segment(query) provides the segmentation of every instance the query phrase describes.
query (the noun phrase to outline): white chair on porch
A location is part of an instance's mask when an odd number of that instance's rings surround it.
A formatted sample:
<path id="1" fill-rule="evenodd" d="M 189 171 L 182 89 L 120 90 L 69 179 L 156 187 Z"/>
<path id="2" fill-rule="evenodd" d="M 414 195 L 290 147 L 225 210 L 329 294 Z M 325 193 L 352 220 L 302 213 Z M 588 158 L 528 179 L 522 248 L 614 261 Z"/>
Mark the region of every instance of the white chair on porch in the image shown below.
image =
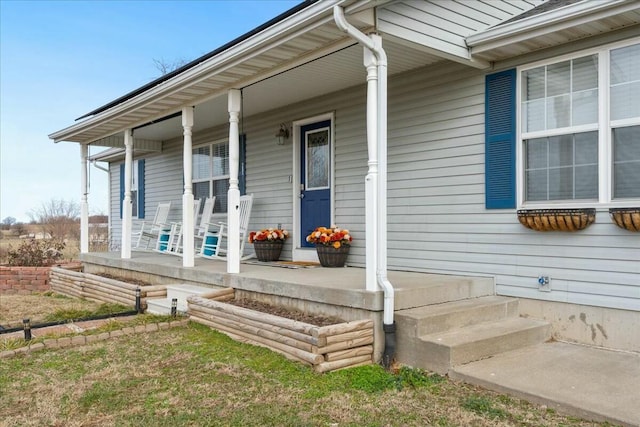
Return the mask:
<path id="1" fill-rule="evenodd" d="M 152 222 L 143 221 L 140 226 L 140 229 L 132 234 L 132 241 L 136 241 L 135 248 L 138 249 L 150 249 L 152 242 L 157 240 L 162 230 L 167 230 L 172 226 L 166 222 L 167 220 L 171 206 L 171 202 L 167 202 L 165 203 L 159 203 L 158 205 Z"/>
<path id="2" fill-rule="evenodd" d="M 158 252 L 182 256 L 182 251 L 183 223 L 181 222 L 172 222 L 169 226 L 164 228 L 158 237 L 155 250 Z M 201 199 L 195 199 L 193 203 L 193 224 L 197 224 L 200 209 Z"/>
<path id="3" fill-rule="evenodd" d="M 223 222 L 209 225 L 216 230 L 207 229 L 204 234 L 200 251 L 198 255 L 205 258 L 216 259 L 226 259 L 228 251 L 228 224 Z M 244 257 L 244 247 L 247 240 L 249 223 L 251 213 L 253 198 L 253 194 L 240 197 L 239 207 L 240 249 L 240 259 L 243 260 L 253 257 L 253 253 Z"/>
<path id="4" fill-rule="evenodd" d="M 198 200 L 198 207 L 194 206 L 194 224 L 197 224 L 194 228 L 194 246 L 197 247 L 199 246 L 198 242 L 204 238 L 204 235 L 209 228 L 214 209 L 216 197 L 215 196 L 210 198 L 206 198 L 199 224 L 196 220 L 200 202 Z M 183 233 L 184 229 L 181 223 L 176 228 L 176 236 L 174 242 L 174 249 L 170 252 L 175 255 L 181 256 L 183 252 Z"/>
<path id="5" fill-rule="evenodd" d="M 211 223 L 214 210 L 216 197 L 205 198 L 205 203 L 203 209 L 200 219 L 199 225 L 195 229 L 194 234 L 195 248 L 202 246 L 198 243 L 201 242 L 204 237 L 206 233 L 210 228 L 212 224 Z"/>

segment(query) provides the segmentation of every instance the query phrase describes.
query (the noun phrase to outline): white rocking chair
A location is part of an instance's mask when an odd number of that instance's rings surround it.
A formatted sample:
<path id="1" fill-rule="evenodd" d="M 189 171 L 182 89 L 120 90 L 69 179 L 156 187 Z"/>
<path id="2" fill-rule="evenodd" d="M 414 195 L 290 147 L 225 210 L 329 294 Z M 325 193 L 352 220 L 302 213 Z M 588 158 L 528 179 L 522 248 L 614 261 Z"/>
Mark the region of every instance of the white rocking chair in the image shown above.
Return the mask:
<path id="1" fill-rule="evenodd" d="M 204 234 L 199 256 L 212 259 L 226 259 L 228 250 L 228 224 L 220 221 L 219 223 L 210 225 L 218 230 L 212 231 L 209 227 Z M 239 207 L 240 243 L 240 259 L 243 260 L 253 257 L 254 255 L 243 256 L 245 243 L 247 239 L 250 216 L 252 207 L 253 194 L 240 197 Z"/>
<path id="2" fill-rule="evenodd" d="M 183 224 L 180 220 L 180 222 L 172 222 L 169 226 L 164 228 L 158 237 L 155 250 L 158 252 L 182 256 Z M 200 199 L 194 199 L 193 213 L 194 217 L 193 224 L 197 224 L 197 222 L 201 201 Z"/>
<path id="3" fill-rule="evenodd" d="M 154 218 L 152 222 L 142 221 L 140 228 L 137 232 L 132 233 L 132 240 L 136 241 L 135 249 L 149 249 L 153 241 L 157 240 L 162 230 L 170 228 L 170 224 L 167 224 L 167 220 L 172 202 L 167 202 L 158 204 Z"/>

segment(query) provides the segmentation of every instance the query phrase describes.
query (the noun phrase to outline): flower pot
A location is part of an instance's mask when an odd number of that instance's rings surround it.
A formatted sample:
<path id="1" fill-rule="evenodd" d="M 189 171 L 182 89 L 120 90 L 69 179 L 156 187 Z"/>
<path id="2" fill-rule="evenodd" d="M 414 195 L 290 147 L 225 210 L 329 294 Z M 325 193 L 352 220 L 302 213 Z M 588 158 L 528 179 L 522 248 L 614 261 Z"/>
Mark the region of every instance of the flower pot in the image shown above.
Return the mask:
<path id="1" fill-rule="evenodd" d="M 532 209 L 518 210 L 517 214 L 519 222 L 526 227 L 536 231 L 567 231 L 571 232 L 576 231 L 583 230 L 595 221 L 596 216 L 595 209 L 591 208 L 582 208 L 580 209 Z"/>
<path id="2" fill-rule="evenodd" d="M 271 241 L 265 240 L 263 241 L 255 241 L 253 242 L 256 255 L 257 259 L 264 262 L 273 261 L 277 261 L 279 258 L 285 241 L 279 240 L 275 240 Z"/>
<path id="3" fill-rule="evenodd" d="M 324 267 L 344 267 L 350 249 L 350 245 L 343 245 L 337 249 L 332 246 L 322 245 L 316 245 L 316 249 L 320 263 Z"/>
<path id="4" fill-rule="evenodd" d="M 609 211 L 612 221 L 619 227 L 629 231 L 636 232 L 640 232 L 640 208 L 610 208 Z"/>

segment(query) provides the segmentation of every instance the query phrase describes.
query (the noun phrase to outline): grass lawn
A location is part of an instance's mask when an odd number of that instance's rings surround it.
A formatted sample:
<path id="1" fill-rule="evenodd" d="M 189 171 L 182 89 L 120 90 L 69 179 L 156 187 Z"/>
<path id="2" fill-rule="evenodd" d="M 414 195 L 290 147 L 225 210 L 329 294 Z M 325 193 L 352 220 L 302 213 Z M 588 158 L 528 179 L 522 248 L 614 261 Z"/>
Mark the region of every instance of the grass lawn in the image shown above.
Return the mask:
<path id="1" fill-rule="evenodd" d="M 0 426 L 102 426 L 107 425 L 130 426 L 421 426 L 589 426 L 601 425 L 560 416 L 553 411 L 467 385 L 452 382 L 443 377 L 405 368 L 392 375 L 377 366 L 360 367 L 321 375 L 313 373 L 310 368 L 288 360 L 266 349 L 238 343 L 204 326 L 191 323 L 186 327 L 145 334 L 131 335 L 71 349 L 46 350 L 0 360 Z"/>
<path id="2" fill-rule="evenodd" d="M 23 318 L 29 318 L 32 324 L 50 321 L 61 320 L 84 317 L 93 314 L 101 314 L 100 309 L 106 305 L 99 302 L 82 299 L 73 298 L 51 292 L 44 292 L 30 295 L 0 295 L 0 325 L 7 327 L 21 326 Z M 124 311 L 131 308 L 120 306 L 118 310 L 111 311 Z"/>

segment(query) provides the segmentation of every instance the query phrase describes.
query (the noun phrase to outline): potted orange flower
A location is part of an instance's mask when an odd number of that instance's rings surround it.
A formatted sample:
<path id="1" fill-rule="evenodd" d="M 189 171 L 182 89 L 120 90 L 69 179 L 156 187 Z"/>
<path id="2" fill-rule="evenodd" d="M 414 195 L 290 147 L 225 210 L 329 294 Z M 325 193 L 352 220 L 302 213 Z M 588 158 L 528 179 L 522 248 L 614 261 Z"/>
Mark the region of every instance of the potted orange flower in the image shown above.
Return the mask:
<path id="1" fill-rule="evenodd" d="M 344 267 L 353 238 L 348 229 L 342 229 L 334 225 L 328 228 L 323 226 L 317 228 L 306 237 L 307 242 L 315 244 L 319 260 L 322 266 L 329 267 Z"/>
<path id="2" fill-rule="evenodd" d="M 287 230 L 275 228 L 267 228 L 259 231 L 253 231 L 249 233 L 248 241 L 253 244 L 257 259 L 264 262 L 271 261 L 275 261 L 279 259 L 285 240 L 290 236 Z"/>

